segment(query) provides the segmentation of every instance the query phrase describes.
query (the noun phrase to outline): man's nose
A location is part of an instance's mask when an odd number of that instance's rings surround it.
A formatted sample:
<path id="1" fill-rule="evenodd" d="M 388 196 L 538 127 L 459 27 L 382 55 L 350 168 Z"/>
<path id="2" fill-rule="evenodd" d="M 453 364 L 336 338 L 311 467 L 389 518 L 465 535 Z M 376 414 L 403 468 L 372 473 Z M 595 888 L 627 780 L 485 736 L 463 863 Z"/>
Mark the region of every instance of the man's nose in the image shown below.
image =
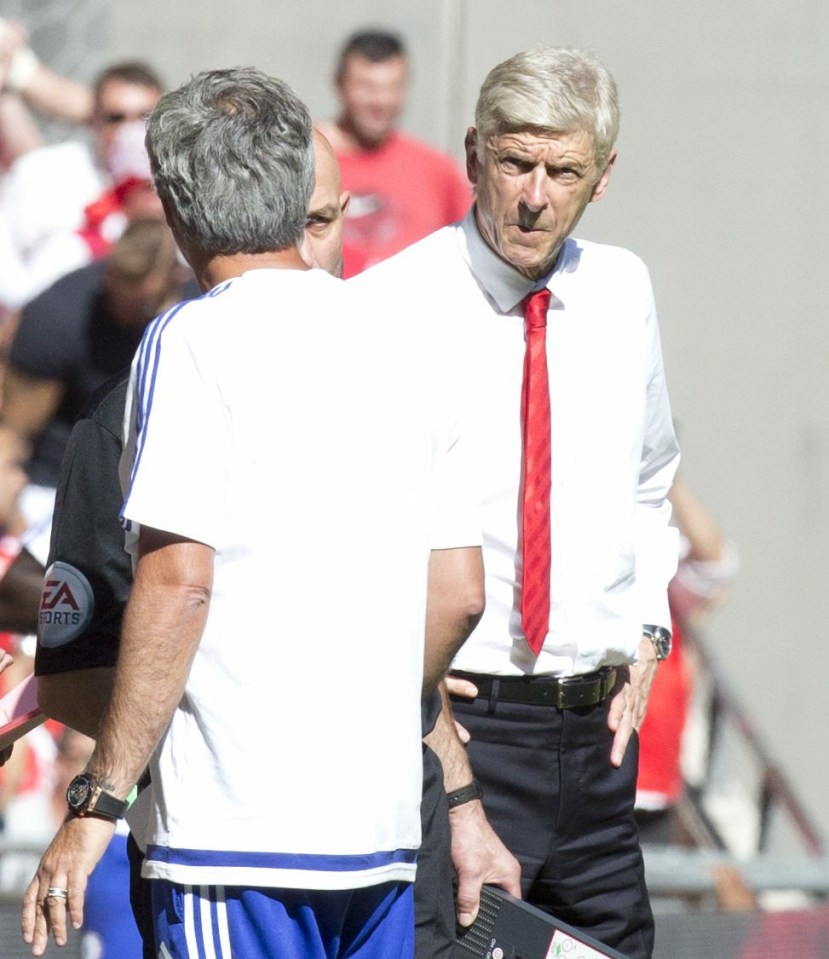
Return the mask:
<path id="1" fill-rule="evenodd" d="M 546 171 L 542 166 L 535 167 L 527 174 L 525 179 L 522 199 L 526 207 L 531 211 L 536 213 L 542 211 L 547 204 L 546 183 Z"/>
<path id="2" fill-rule="evenodd" d="M 395 91 L 383 89 L 375 92 L 370 101 L 372 106 L 378 109 L 389 109 L 395 105 L 398 98 Z"/>

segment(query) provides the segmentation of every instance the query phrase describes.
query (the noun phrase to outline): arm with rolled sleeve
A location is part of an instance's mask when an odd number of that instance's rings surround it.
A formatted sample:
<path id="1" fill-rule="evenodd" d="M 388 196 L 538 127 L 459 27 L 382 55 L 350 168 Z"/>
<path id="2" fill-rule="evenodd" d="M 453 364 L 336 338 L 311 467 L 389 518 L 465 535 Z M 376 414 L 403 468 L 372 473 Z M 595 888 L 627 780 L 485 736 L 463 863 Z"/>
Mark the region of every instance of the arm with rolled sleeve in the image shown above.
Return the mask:
<path id="1" fill-rule="evenodd" d="M 671 628 L 667 587 L 676 570 L 678 553 L 677 530 L 669 525 L 672 507 L 667 499 L 679 461 L 679 450 L 674 430 L 663 362 L 656 310 L 651 296 L 646 319 L 645 336 L 647 381 L 646 386 L 646 404 L 641 463 L 637 488 L 635 536 L 637 591 L 641 623 Z M 629 675 L 612 699 L 607 721 L 615 735 L 611 752 L 611 763 L 621 765 L 630 735 L 640 727 L 645 715 L 647 701 L 657 666 L 655 651 L 649 638 L 643 637 L 639 645 L 637 662 L 629 668 Z"/>
<path id="2" fill-rule="evenodd" d="M 668 496 L 680 459 L 672 418 L 655 309 L 652 305 L 648 317 L 646 342 L 648 375 L 646 401 L 646 417 L 641 465 L 637 490 L 636 517 L 636 556 L 637 586 L 642 623 L 659 625 L 669 629 L 671 624 L 667 593 L 668 584 L 676 572 L 678 556 L 678 531 L 670 525 L 671 507 Z"/>

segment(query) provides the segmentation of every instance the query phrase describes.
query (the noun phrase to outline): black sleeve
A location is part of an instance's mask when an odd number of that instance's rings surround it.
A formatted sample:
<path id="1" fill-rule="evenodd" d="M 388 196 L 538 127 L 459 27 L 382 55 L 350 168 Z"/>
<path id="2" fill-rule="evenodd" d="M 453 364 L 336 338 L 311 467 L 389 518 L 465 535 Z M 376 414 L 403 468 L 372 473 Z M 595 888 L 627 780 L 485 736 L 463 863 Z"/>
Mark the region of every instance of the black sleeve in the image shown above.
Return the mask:
<path id="1" fill-rule="evenodd" d="M 442 704 L 439 691 L 436 688 L 421 704 L 422 735 L 425 736 L 432 732 L 442 709 Z"/>
<path id="2" fill-rule="evenodd" d="M 121 429 L 127 380 L 124 375 L 113 389 L 111 383 L 93 399 L 94 408 L 74 426 L 61 468 L 56 498 L 49 560 L 40 607 L 35 672 L 41 675 L 95 667 L 110 667 L 116 664 L 121 620 L 132 579 L 130 559 L 124 549 L 124 536 L 119 519 L 122 498 L 117 470 L 121 452 Z"/>

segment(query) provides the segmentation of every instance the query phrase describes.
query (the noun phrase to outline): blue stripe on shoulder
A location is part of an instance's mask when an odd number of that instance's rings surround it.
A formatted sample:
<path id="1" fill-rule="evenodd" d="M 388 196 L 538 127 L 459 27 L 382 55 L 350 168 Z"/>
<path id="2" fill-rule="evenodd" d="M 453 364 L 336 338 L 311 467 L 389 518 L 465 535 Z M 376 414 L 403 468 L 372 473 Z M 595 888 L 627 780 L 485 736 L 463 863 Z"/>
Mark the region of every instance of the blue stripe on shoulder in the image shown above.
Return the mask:
<path id="1" fill-rule="evenodd" d="M 136 374 L 136 448 L 127 496 L 128 498 L 145 443 L 147 423 L 152 403 L 160 357 L 162 334 L 176 315 L 185 307 L 195 301 L 184 301 L 158 317 L 150 324 L 145 332 L 139 347 Z"/>
<path id="2" fill-rule="evenodd" d="M 202 298 L 218 296 L 230 287 L 235 280 L 230 279 L 220 284 L 203 294 Z"/>
<path id="3" fill-rule="evenodd" d="M 206 292 L 196 300 L 188 300 L 180 302 L 150 323 L 143 336 L 138 351 L 137 387 L 138 391 L 137 431 L 141 433 L 152 403 L 152 398 L 157 370 L 161 335 L 174 317 L 185 307 L 199 300 L 217 296 L 228 289 L 234 283 L 232 278 Z"/>

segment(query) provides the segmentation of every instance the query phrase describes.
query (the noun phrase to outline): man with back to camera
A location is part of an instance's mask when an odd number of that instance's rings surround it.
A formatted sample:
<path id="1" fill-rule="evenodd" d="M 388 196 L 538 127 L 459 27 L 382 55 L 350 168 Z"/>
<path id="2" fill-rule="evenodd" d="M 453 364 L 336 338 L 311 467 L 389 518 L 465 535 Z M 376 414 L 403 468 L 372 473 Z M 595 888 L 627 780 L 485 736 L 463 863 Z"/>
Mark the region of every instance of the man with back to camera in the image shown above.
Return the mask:
<path id="1" fill-rule="evenodd" d="M 367 955 L 408 955 L 411 950 L 411 840 L 418 830 L 420 685 L 433 686 L 479 614 L 480 557 L 463 491 L 462 453 L 446 414 L 432 415 L 429 368 L 411 360 L 431 352 L 406 338 L 407 367 L 376 371 L 368 344 L 385 325 L 383 315 L 362 315 L 363 300 L 319 271 L 307 272 L 298 255 L 311 181 L 310 122 L 303 106 L 282 84 L 253 71 L 219 71 L 202 75 L 164 99 L 150 121 L 149 142 L 157 185 L 174 232 L 208 295 L 159 318 L 148 333 L 135 365 L 137 450 L 123 516 L 140 527 L 136 580 L 126 613 L 113 697 L 104 719 L 88 779 L 70 791 L 73 812 L 45 857 L 24 901 L 24 936 L 41 955 L 49 928 L 64 942 L 67 900 L 73 923 L 82 918 L 84 878 L 110 834 L 114 817 L 162 733 L 153 761 L 145 873 L 153 882 L 159 941 L 171 956 L 203 954 L 185 944 L 193 916 L 173 917 L 171 896 L 215 915 L 219 931 L 210 948 L 254 956 L 343 954 L 359 936 Z M 177 165 L 186 143 L 226 185 L 203 204 L 204 185 Z M 322 716 L 293 677 L 312 661 L 329 665 L 315 672 L 315 702 L 327 704 Z M 399 661 L 408 689 L 383 692 L 381 678 L 390 659 Z M 372 568 L 372 620 L 362 616 L 366 564 Z M 308 911 L 305 930 L 281 914 L 301 902 Z M 337 399 L 336 405 L 307 389 L 317 375 Z M 267 935 L 260 938 L 242 914 L 266 916 Z M 275 477 L 265 470 L 275 446 L 286 454 Z M 249 147 L 230 159 L 220 151 L 228 137 Z M 253 156 L 265 164 L 251 187 L 246 167 Z M 245 222 L 235 220 L 242 180 L 246 182 Z M 302 405 L 290 401 L 290 379 L 302 379 Z M 261 607 L 263 575 L 269 598 L 255 625 L 244 617 Z M 332 809 L 331 783 L 351 783 Z M 181 734 L 186 739 L 187 775 L 179 776 Z M 263 407 L 257 385 L 266 382 L 273 403 Z M 357 661 L 361 672 L 346 680 L 347 664 Z M 343 932 L 340 946 L 332 945 L 335 925 Z M 274 768 L 284 786 L 273 791 Z M 424 615 L 427 669 L 423 676 Z"/>
<path id="2" fill-rule="evenodd" d="M 453 662 L 452 701 L 457 717 L 471 735 L 467 754 L 455 740 L 455 762 L 443 758 L 454 835 L 475 829 L 484 809 L 499 836 L 522 863 L 522 889 L 527 900 L 634 958 L 652 954 L 653 927 L 634 815 L 638 728 L 658 659 L 669 650 L 667 585 L 676 566 L 677 548 L 666 497 L 678 462 L 650 280 L 642 261 L 625 250 L 574 239 L 571 234 L 588 204 L 605 195 L 614 162 L 618 115 L 616 85 L 605 67 L 590 54 L 559 48 L 543 48 L 519 54 L 492 69 L 480 90 L 475 125 L 466 133 L 467 171 L 475 189 L 475 207 L 461 224 L 444 229 L 350 282 L 392 291 L 406 285 L 399 313 L 413 325 L 432 313 L 444 326 L 447 352 L 457 357 L 465 433 L 470 439 L 484 535 L 486 610 L 478 628 Z M 458 895 L 460 916 L 467 923 L 478 907 L 476 892 L 467 887 Z"/>
<path id="3" fill-rule="evenodd" d="M 100 389 L 73 428 L 60 473 L 47 571 L 38 566 L 37 596 L 43 593 L 38 627 L 38 601 L 25 579 L 6 590 L 6 578 L 0 580 L 0 592 L 11 601 L 16 596 L 28 601 L 28 612 L 20 628 L 29 633 L 39 632 L 36 661 L 39 701 L 47 715 L 96 737 L 104 708 L 110 697 L 122 616 L 132 580 L 131 566 L 118 516 L 122 501 L 118 473 L 129 368 Z M 307 262 L 338 276 L 342 266 L 341 243 L 343 217 L 349 194 L 342 192 L 334 153 L 321 134 L 314 130 L 315 184 L 309 204 L 302 252 Z M 148 881 L 139 880 L 143 856 L 130 835 L 127 841 L 132 877 L 133 912 L 142 935 L 146 959 L 156 959 Z M 14 616 L 22 603 L 3 602 L 2 616 Z M 23 556 L 27 564 L 38 565 L 32 556 Z"/>
<path id="4" fill-rule="evenodd" d="M 335 80 L 341 107 L 339 119 L 317 124 L 335 149 L 345 188 L 351 192 L 352 200 L 347 219 L 344 240 L 345 276 L 351 276 L 397 252 L 436 229 L 457 220 L 467 212 L 471 201 L 469 186 L 452 158 L 399 131 L 396 127 L 406 99 L 409 66 L 403 40 L 393 32 L 358 31 L 345 42 L 338 59 Z"/>

